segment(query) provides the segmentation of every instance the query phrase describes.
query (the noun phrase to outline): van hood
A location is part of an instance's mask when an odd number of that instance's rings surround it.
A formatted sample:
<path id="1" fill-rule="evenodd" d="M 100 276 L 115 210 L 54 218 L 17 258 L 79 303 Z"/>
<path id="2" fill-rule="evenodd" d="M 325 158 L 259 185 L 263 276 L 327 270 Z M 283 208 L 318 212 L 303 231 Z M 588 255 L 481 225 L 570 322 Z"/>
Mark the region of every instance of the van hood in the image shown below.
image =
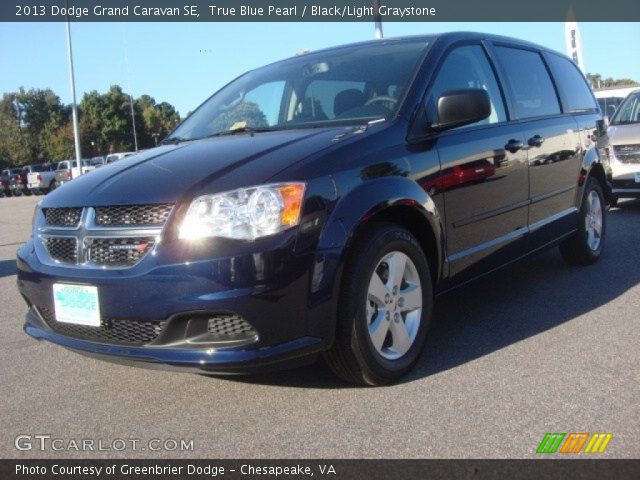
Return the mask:
<path id="1" fill-rule="evenodd" d="M 640 124 L 630 124 L 626 125 L 611 125 L 607 130 L 607 135 L 610 145 L 627 145 L 640 144 Z"/>
<path id="2" fill-rule="evenodd" d="M 200 194 L 221 192 L 245 186 L 257 185 L 267 181 L 280 171 L 309 156 L 346 140 L 352 132 L 362 133 L 362 127 L 341 127 L 301 129 L 250 134 L 242 133 L 158 147 L 94 170 L 65 184 L 45 197 L 41 203 L 42 207 L 96 206 L 105 205 L 159 203 L 176 203 L 185 197 L 192 198 Z"/>

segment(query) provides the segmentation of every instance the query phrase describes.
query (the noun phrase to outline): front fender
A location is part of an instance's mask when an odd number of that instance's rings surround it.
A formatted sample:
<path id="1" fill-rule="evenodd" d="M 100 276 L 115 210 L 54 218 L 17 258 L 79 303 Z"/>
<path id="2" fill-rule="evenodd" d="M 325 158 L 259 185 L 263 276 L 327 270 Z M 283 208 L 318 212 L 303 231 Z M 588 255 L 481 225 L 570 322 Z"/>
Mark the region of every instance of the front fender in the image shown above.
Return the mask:
<path id="1" fill-rule="evenodd" d="M 439 250 L 442 245 L 439 241 L 444 239 L 442 219 L 432 198 L 415 182 L 408 177 L 394 176 L 372 179 L 361 184 L 339 199 L 320 237 L 319 249 L 349 246 L 355 233 L 359 227 L 373 217 L 386 209 L 399 206 L 412 208 L 420 213 L 438 241 Z M 442 250 L 438 251 L 438 259 L 442 259 Z"/>
<path id="2" fill-rule="evenodd" d="M 594 175 L 602 183 L 605 196 L 608 202 L 611 195 L 611 186 L 606 171 L 606 167 L 601 158 L 596 148 L 591 148 L 584 154 L 576 195 L 575 204 L 577 208 L 581 208 L 582 199 L 584 194 L 584 190 L 587 178 Z"/>
<path id="3" fill-rule="evenodd" d="M 370 180 L 360 184 L 339 199 L 329 217 L 325 223 L 320 236 L 311 278 L 310 293 L 310 333 L 326 339 L 328 344 L 332 342 L 335 328 L 333 322 L 325 323 L 321 319 L 334 319 L 341 286 L 341 279 L 346 257 L 346 252 L 351 245 L 360 226 L 386 210 L 397 207 L 410 208 L 417 213 L 416 218 L 421 218 L 423 228 L 428 228 L 436 246 L 436 251 L 431 253 L 432 258 L 436 259 L 432 267 L 437 279 L 442 276 L 444 245 L 444 233 L 443 220 L 433 199 L 416 183 L 408 177 L 398 176 L 390 176 Z M 419 228 L 422 226 L 412 224 L 410 228 Z"/>

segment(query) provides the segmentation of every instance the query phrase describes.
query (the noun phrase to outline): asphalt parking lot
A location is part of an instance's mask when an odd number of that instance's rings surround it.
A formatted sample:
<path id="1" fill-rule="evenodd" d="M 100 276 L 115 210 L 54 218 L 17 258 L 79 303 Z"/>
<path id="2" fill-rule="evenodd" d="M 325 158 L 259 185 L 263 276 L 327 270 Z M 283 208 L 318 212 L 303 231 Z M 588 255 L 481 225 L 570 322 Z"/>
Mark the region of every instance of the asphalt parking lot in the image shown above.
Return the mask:
<path id="1" fill-rule="evenodd" d="M 427 348 L 417 368 L 403 383 L 383 388 L 351 388 L 339 382 L 321 365 L 259 376 L 218 378 L 127 367 L 100 362 L 30 338 L 21 330 L 25 306 L 15 287 L 15 250 L 29 235 L 33 208 L 39 197 L 0 198 L 0 317 L 4 334 L 0 337 L 0 426 L 0 456 L 6 458 L 58 457 L 134 457 L 355 458 L 448 457 L 481 458 L 532 457 L 545 432 L 612 432 L 614 436 L 603 456 L 640 458 L 640 201 L 626 201 L 609 213 L 606 252 L 599 264 L 585 269 L 566 267 L 555 249 L 440 299 Z M 114 439 L 194 439 L 192 452 L 112 451 L 95 452 L 15 450 L 14 439 L 21 435 L 47 434 L 61 439 L 101 439 L 109 446 Z"/>

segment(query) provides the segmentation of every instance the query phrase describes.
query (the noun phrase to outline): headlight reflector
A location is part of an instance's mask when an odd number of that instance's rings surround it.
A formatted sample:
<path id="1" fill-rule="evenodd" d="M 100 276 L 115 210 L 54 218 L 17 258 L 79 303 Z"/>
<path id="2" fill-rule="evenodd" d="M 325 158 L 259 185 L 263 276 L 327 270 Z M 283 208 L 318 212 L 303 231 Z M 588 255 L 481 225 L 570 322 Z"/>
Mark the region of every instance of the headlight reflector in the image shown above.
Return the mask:
<path id="1" fill-rule="evenodd" d="M 283 231 L 298 224 L 300 217 L 305 188 L 305 183 L 288 183 L 257 186 L 217 194 L 201 196 L 193 200 L 181 225 L 179 236 L 184 239 L 195 239 L 209 237 L 220 237 L 251 240 Z"/>

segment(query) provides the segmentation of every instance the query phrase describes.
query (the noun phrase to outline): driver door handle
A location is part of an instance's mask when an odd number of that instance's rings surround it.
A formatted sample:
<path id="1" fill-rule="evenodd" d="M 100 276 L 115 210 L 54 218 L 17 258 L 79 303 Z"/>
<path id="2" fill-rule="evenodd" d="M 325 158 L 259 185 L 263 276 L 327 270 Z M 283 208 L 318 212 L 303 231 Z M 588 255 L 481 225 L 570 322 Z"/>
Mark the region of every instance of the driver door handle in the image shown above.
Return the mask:
<path id="1" fill-rule="evenodd" d="M 510 139 L 504 147 L 505 149 L 511 153 L 515 153 L 523 148 L 524 146 L 523 142 L 515 139 Z"/>

